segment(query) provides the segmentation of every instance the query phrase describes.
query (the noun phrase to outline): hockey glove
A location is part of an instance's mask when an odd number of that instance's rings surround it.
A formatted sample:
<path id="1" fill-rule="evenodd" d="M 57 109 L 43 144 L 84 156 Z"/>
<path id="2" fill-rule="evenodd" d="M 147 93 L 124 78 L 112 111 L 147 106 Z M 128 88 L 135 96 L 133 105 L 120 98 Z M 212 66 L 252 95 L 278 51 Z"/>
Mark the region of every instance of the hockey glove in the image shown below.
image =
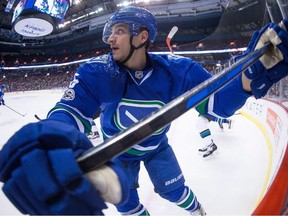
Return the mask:
<path id="1" fill-rule="evenodd" d="M 61 122 L 49 120 L 44 120 L 36 123 L 30 123 L 22 128 L 12 136 L 0 152 L 0 180 L 4 183 L 3 190 L 6 195 L 15 206 L 19 210 L 24 214 L 32 214 L 36 215 L 40 214 L 77 215 L 95 215 L 102 214 L 102 210 L 107 207 L 93 185 L 87 179 L 83 174 L 76 162 L 75 157 L 93 145 L 86 136 L 73 127 Z M 120 169 L 108 167 L 108 170 L 113 173 L 113 169 L 119 175 Z M 123 182 L 120 182 L 122 187 Z"/>
<path id="2" fill-rule="evenodd" d="M 273 46 L 266 51 L 264 55 L 244 72 L 248 79 L 251 79 L 251 86 L 252 94 L 257 98 L 265 96 L 267 92 L 273 84 L 278 82 L 281 79 L 288 75 L 288 19 L 282 21 L 279 25 L 271 23 L 262 28 L 261 30 L 254 33 L 246 51 L 245 52 L 246 54 L 253 50 L 258 49 L 262 47 L 269 41 Z"/>

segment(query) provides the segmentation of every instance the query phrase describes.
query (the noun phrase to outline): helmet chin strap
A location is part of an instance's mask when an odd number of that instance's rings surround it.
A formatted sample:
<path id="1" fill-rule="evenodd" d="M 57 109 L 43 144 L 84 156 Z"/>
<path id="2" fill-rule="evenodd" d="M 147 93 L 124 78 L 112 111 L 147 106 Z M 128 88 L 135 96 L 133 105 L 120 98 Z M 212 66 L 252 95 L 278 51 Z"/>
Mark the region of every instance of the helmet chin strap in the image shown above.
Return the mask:
<path id="1" fill-rule="evenodd" d="M 133 37 L 131 34 L 130 39 L 130 51 L 127 57 L 122 61 L 117 61 L 117 63 L 124 65 L 131 57 L 133 55 L 134 51 L 140 48 L 141 48 L 146 45 L 149 40 L 148 38 L 144 43 L 139 45 L 140 46 L 135 47 L 132 43 Z"/>

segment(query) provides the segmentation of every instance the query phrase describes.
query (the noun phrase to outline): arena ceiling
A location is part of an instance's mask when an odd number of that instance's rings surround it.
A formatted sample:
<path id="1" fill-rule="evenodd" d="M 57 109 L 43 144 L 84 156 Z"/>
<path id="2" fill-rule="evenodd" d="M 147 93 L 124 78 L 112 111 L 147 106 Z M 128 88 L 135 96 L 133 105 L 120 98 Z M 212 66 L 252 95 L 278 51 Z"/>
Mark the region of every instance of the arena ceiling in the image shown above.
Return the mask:
<path id="1" fill-rule="evenodd" d="M 137 1 L 130 1 L 131 2 L 139 2 L 131 4 L 144 7 L 152 11 L 155 16 L 160 19 L 163 18 L 176 18 L 180 16 L 187 17 L 194 16 L 202 12 L 221 12 L 227 5 L 230 1 L 230 8 L 242 8 L 248 5 L 252 5 L 257 4 L 262 0 L 254 1 L 256 0 L 149 0 L 139 0 Z M 82 22 L 86 22 L 93 19 L 96 20 L 102 17 L 108 17 L 119 8 L 123 7 L 123 2 L 129 2 L 129 1 L 119 0 L 73 0 L 73 5 L 69 9 L 66 14 L 64 22 L 68 22 L 72 23 L 68 26 L 74 26 Z M 11 22 L 13 14 L 13 8 L 9 13 L 5 12 L 5 9 L 9 0 L 0 0 L 0 28 L 7 29 L 12 29 Z M 58 30 L 57 33 L 67 30 L 64 28 Z M 17 3 L 17 0 L 14 1 L 14 7 Z M 100 12 L 96 11 L 101 8 Z"/>
<path id="2" fill-rule="evenodd" d="M 265 6 L 265 1 L 261 0 L 154 0 L 146 1 L 137 0 L 132 5 L 144 7 L 151 11 L 155 15 L 159 25 L 158 28 L 160 41 L 162 35 L 162 41 L 166 33 L 170 30 L 173 25 L 177 25 L 181 29 L 179 34 L 192 29 L 202 35 L 209 34 L 209 32 L 214 31 L 220 20 L 223 16 L 223 11 L 229 17 L 224 20 L 226 26 L 230 26 L 225 30 L 236 32 L 250 32 L 259 28 L 260 23 L 264 15 L 259 13 L 259 8 Z M 61 45 L 68 46 L 76 40 L 78 45 L 86 42 L 94 38 L 101 38 L 101 33 L 105 23 L 112 13 L 119 9 L 119 5 L 123 4 L 124 0 L 80 0 L 76 5 L 76 0 L 73 0 L 74 4 L 69 9 L 66 14 L 64 22 L 62 22 L 67 24 L 63 27 L 58 26 L 53 34 L 45 37 L 49 39 L 68 35 L 83 28 L 88 27 L 89 31 L 74 40 L 72 39 L 61 41 Z M 10 13 L 6 13 L 5 10 L 8 0 L 0 0 L 0 29 L 12 30 L 11 22 L 13 14 L 13 8 Z M 58 43 L 45 45 L 48 46 L 56 46 L 60 45 Z M 241 12 L 241 19 L 236 15 Z M 96 13 L 95 11 L 101 11 Z"/>

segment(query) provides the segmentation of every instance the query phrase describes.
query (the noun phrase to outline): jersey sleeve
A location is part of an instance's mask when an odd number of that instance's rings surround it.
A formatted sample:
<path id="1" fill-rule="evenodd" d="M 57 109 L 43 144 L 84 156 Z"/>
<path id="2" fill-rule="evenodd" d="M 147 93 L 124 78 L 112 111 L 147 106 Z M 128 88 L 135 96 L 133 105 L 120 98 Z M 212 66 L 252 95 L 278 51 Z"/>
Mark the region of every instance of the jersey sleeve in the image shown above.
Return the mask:
<path id="1" fill-rule="evenodd" d="M 100 104 L 114 100 L 120 100 L 125 84 L 125 76 L 119 72 L 118 67 L 108 54 L 97 58 L 93 59 L 79 67 L 63 96 L 59 102 L 49 111 L 48 118 L 67 122 L 72 124 L 81 131 L 86 133 L 91 131 L 91 123 L 95 114 L 98 110 Z"/>
<path id="2" fill-rule="evenodd" d="M 244 91 L 242 84 L 241 75 L 240 75 L 216 93 L 212 95 L 195 108 L 202 115 L 210 115 L 218 117 L 226 118 L 231 116 L 244 105 L 247 99 L 251 94 Z M 178 88 L 176 88 L 177 96 L 178 96 L 198 85 L 212 76 L 212 74 L 205 70 L 202 66 L 190 59 L 186 58 L 180 58 L 177 60 L 170 62 L 170 64 L 175 65 L 170 68 L 174 68 L 173 77 L 175 80 L 175 85 L 180 84 Z"/>
<path id="3" fill-rule="evenodd" d="M 4 103 L 4 94 L 1 90 L 0 92 L 0 100 L 3 105 Z"/>
<path id="4" fill-rule="evenodd" d="M 227 118 L 231 116 L 244 105 L 246 101 L 251 95 L 251 94 L 245 91 L 242 86 L 242 82 L 241 75 L 237 77 L 231 82 L 221 89 L 215 94 L 211 96 L 207 102 L 205 109 L 206 113 L 217 117 Z"/>

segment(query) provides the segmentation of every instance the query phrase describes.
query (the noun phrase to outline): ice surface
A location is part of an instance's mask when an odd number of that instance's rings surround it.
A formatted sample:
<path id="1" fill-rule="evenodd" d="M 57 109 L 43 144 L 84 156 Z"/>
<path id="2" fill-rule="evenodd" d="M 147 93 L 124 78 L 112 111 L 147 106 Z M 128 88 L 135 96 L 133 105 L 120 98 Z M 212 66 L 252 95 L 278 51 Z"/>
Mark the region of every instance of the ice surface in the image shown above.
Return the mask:
<path id="1" fill-rule="evenodd" d="M 169 139 L 178 159 L 186 180 L 186 184 L 192 188 L 198 199 L 203 205 L 208 215 L 246 215 L 251 214 L 256 206 L 263 191 L 267 171 L 268 155 L 265 140 L 262 133 L 251 121 L 240 115 L 235 115 L 232 117 L 235 121 L 234 127 L 229 130 L 226 126 L 223 132 L 216 123 L 211 122 L 210 127 L 214 136 L 214 141 L 217 145 L 219 150 L 219 154 L 208 160 L 203 160 L 201 156 L 197 153 L 197 149 L 201 147 L 201 139 L 194 125 L 197 115 L 195 111 L 191 110 L 173 122 L 172 126 L 169 132 Z M 62 96 L 62 92 L 47 92 L 43 92 L 33 93 L 5 94 L 5 101 L 7 105 L 23 114 L 28 113 L 23 117 L 4 106 L 0 106 L 0 149 L 12 134 L 22 126 L 28 123 L 38 121 L 34 116 L 35 114 L 44 119 L 48 111 Z M 141 168 L 140 175 L 140 185 L 139 192 L 141 201 L 149 211 L 151 215 L 190 215 L 188 213 L 162 198 L 154 192 L 152 184 L 144 167 Z M 20 213 L 0 190 L 0 215 L 19 215 Z M 119 215 L 113 205 L 108 204 L 109 208 L 103 212 L 107 215 Z"/>

